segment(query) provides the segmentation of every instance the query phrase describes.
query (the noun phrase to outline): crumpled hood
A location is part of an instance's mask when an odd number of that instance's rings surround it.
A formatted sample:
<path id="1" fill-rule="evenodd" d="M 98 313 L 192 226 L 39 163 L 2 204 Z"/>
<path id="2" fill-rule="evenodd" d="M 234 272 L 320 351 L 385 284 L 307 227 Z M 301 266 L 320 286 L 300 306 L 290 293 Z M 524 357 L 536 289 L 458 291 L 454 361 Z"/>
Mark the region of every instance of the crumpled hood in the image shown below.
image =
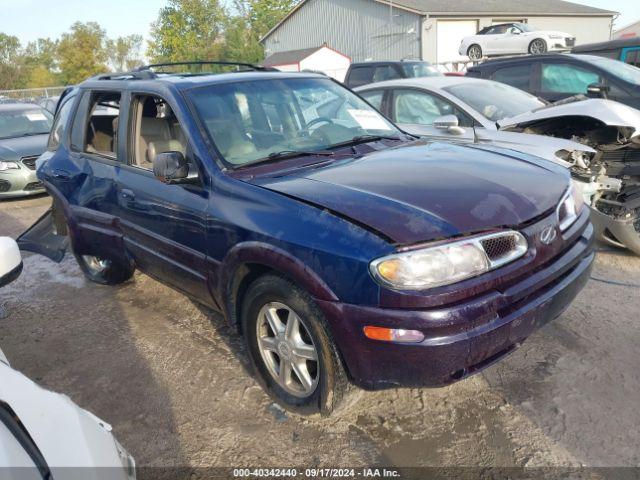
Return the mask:
<path id="1" fill-rule="evenodd" d="M 309 168 L 280 177 L 255 177 L 250 182 L 327 209 L 378 232 L 397 244 L 411 244 L 502 227 L 518 226 L 555 208 L 569 185 L 568 173 L 562 168 L 531 156 L 493 147 L 471 147 L 446 143 L 415 142 L 408 146 L 375 152 L 359 158 L 340 161 L 315 169 Z"/>
<path id="2" fill-rule="evenodd" d="M 0 362 L 0 402 L 7 403 L 20 420 L 47 462 L 53 473 L 53 477 L 57 478 L 56 469 L 74 467 L 115 467 L 119 469 L 111 471 L 114 479 L 118 478 L 123 466 L 122 460 L 108 424 L 104 423 L 92 414 L 76 406 L 68 397 L 45 390 L 23 375 Z"/>
<path id="3" fill-rule="evenodd" d="M 21 137 L 4 139 L 0 139 L 0 160 L 4 160 L 17 161 L 23 157 L 40 155 L 45 151 L 48 139 L 48 134 L 43 135 L 38 135 Z"/>
<path id="4" fill-rule="evenodd" d="M 577 98 L 571 102 L 547 106 L 497 122 L 500 129 L 507 130 L 517 128 L 523 128 L 534 125 L 538 122 L 550 119 L 565 117 L 590 117 L 600 121 L 605 125 L 629 129 L 629 138 L 640 135 L 640 111 L 615 101 L 602 99 L 591 99 L 584 97 L 584 99 Z"/>

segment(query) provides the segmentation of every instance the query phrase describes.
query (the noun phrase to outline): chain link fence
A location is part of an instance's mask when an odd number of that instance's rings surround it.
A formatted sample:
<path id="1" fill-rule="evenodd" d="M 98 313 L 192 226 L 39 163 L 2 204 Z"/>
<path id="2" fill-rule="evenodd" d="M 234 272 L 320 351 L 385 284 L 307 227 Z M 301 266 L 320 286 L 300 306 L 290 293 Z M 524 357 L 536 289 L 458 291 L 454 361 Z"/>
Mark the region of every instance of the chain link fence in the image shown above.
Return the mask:
<path id="1" fill-rule="evenodd" d="M 4 102 L 13 100 L 15 101 L 32 102 L 44 98 L 59 96 L 68 87 L 61 86 L 59 87 L 33 88 L 34 89 L 7 90 L 0 90 L 0 102 Z"/>

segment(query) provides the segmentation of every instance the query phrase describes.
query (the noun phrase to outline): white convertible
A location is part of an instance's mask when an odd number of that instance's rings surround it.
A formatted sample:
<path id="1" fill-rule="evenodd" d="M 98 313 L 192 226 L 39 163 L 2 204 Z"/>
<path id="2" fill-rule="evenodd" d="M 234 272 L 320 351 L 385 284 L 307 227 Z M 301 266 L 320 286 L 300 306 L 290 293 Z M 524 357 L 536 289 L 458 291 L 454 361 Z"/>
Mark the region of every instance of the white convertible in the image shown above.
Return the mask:
<path id="1" fill-rule="evenodd" d="M 89 412 L 78 407 L 66 396 L 45 390 L 9 366 L 7 359 L 0 349 L 0 478 L 10 480 L 36 479 L 57 480 L 95 479 L 124 480 L 136 480 L 135 461 L 112 435 L 110 426 Z M 21 256 L 15 240 L 0 236 L 0 287 L 17 278 L 22 270 Z"/>
<path id="2" fill-rule="evenodd" d="M 562 32 L 538 30 L 529 24 L 519 23 L 508 23 L 487 27 L 481 30 L 475 35 L 466 37 L 462 40 L 459 50 L 459 54 L 468 56 L 471 60 L 476 61 L 488 56 L 515 54 L 540 54 L 551 51 L 568 51 L 575 45 L 575 36 Z"/>

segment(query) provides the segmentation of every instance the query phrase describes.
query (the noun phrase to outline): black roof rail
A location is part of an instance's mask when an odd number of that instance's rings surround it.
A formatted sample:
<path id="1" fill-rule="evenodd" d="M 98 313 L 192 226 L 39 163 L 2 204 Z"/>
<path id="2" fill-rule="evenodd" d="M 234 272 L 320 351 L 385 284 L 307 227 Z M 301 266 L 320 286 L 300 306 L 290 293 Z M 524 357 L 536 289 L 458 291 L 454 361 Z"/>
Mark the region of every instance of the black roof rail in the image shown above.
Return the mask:
<path id="1" fill-rule="evenodd" d="M 185 62 L 175 62 L 159 63 L 142 66 L 134 70 L 133 73 L 142 72 L 151 72 L 152 69 L 161 69 L 164 67 L 186 66 L 193 65 L 197 65 L 201 66 L 206 65 L 229 66 L 244 67 L 249 70 L 256 71 L 270 71 L 274 70 L 271 68 L 244 62 L 220 61 L 187 61 Z"/>
<path id="2" fill-rule="evenodd" d="M 142 80 L 147 79 L 152 79 L 156 77 L 155 73 L 148 71 L 131 71 L 129 72 L 119 72 L 102 74 L 92 78 L 95 80 L 117 80 L 138 79 Z"/>

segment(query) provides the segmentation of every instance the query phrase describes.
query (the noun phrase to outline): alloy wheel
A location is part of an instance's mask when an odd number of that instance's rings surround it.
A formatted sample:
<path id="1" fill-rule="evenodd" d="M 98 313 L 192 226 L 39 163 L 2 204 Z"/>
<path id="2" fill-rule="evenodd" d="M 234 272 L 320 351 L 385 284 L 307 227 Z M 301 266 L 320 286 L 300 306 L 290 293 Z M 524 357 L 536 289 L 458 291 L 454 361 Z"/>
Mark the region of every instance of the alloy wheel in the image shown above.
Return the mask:
<path id="1" fill-rule="evenodd" d="M 544 41 L 539 39 L 532 41 L 530 48 L 530 53 L 533 54 L 541 54 L 546 52 L 546 45 Z"/>
<path id="2" fill-rule="evenodd" d="M 476 45 L 474 45 L 468 50 L 468 55 L 471 60 L 480 60 L 482 57 L 482 52 L 480 47 Z"/>
<path id="3" fill-rule="evenodd" d="M 268 371 L 280 387 L 293 396 L 304 398 L 311 396 L 316 389 L 319 379 L 319 368 L 318 353 L 307 327 L 302 319 L 291 308 L 284 304 L 272 301 L 261 308 L 256 325 L 257 342 L 259 351 Z"/>

